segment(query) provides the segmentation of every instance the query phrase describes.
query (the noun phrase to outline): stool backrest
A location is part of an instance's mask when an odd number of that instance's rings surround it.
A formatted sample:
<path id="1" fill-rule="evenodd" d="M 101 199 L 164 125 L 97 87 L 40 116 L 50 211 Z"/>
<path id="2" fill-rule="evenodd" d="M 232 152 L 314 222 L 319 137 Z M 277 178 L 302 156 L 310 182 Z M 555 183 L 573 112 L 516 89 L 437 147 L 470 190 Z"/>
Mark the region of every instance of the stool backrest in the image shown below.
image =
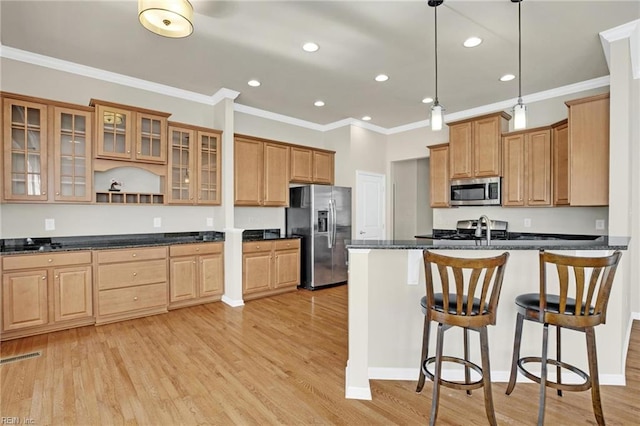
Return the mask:
<path id="1" fill-rule="evenodd" d="M 611 256 L 597 257 L 579 257 L 556 254 L 540 251 L 540 311 L 545 313 L 539 317 L 541 322 L 554 323 L 569 327 L 573 326 L 578 327 L 593 326 L 605 322 L 607 305 L 616 270 L 622 253 L 616 250 Z M 547 311 L 548 280 L 547 267 L 555 264 L 558 281 L 558 294 L 559 300 L 558 312 Z"/>
<path id="2" fill-rule="evenodd" d="M 485 258 L 459 258 L 440 255 L 426 250 L 422 253 L 424 258 L 427 300 L 427 309 L 432 320 L 465 327 L 477 327 L 489 324 L 495 325 L 496 320 L 496 312 L 502 284 L 505 266 L 509 256 L 507 252 L 495 257 Z M 438 271 L 438 279 L 434 279 L 432 268 Z"/>

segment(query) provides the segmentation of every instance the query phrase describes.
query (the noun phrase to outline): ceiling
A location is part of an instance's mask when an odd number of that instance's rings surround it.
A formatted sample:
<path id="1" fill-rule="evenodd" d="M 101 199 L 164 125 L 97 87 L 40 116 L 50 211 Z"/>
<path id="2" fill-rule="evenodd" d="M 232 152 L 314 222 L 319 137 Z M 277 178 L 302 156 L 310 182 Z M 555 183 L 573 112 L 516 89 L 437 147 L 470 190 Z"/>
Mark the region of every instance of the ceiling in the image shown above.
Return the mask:
<path id="1" fill-rule="evenodd" d="M 434 95 L 434 10 L 424 1 L 193 1 L 195 33 L 185 39 L 168 39 L 151 33 L 137 22 L 137 0 L 119 1 L 23 1 L 0 0 L 0 43 L 7 46 L 210 96 L 224 88 L 240 92 L 236 103 L 322 125 L 350 118 L 372 117 L 370 123 L 387 129 L 428 119 L 430 106 L 421 102 L 424 97 Z M 447 114 L 517 98 L 519 81 L 500 82 L 498 77 L 507 73 L 518 74 L 518 5 L 508 0 L 480 1 L 446 0 L 438 9 L 438 96 Z M 525 102 L 528 95 L 609 75 L 598 33 L 640 18 L 640 0 L 612 1 L 559 1 L 523 0 L 522 5 L 522 92 Z M 473 34 L 485 41 L 474 49 L 462 47 L 462 41 Z M 315 41 L 321 48 L 315 53 L 304 52 L 300 47 L 307 41 Z M 380 72 L 390 76 L 383 84 L 373 80 Z M 261 87 L 248 87 L 247 80 L 259 79 Z M 315 100 L 323 100 L 326 106 L 314 107 Z"/>

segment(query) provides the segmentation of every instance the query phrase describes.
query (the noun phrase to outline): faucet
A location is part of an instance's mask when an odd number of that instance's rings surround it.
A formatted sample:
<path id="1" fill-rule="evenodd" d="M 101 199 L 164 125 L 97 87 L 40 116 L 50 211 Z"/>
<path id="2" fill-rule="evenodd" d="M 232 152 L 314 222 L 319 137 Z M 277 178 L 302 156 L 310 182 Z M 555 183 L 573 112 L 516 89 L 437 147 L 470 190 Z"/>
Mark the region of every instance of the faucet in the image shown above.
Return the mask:
<path id="1" fill-rule="evenodd" d="M 486 235 L 487 245 L 489 245 L 491 241 L 491 222 L 487 215 L 482 215 L 478 220 L 475 232 L 475 236 L 477 237 L 481 237 L 482 235 L 482 225 L 481 227 L 483 220 L 486 224 Z"/>

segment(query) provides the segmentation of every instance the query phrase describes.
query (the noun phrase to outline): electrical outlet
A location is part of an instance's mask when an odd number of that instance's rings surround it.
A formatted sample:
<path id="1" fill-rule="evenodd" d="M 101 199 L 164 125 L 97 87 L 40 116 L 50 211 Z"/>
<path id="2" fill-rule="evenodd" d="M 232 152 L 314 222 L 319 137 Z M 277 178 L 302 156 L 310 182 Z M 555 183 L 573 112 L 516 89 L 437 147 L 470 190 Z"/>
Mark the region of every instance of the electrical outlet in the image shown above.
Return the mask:
<path id="1" fill-rule="evenodd" d="M 153 227 L 156 228 L 160 228 L 161 226 L 161 219 L 160 217 L 157 217 L 153 218 Z"/>
<path id="2" fill-rule="evenodd" d="M 598 230 L 604 230 L 605 228 L 605 220 L 601 219 L 597 219 L 595 222 L 595 229 Z"/>
<path id="3" fill-rule="evenodd" d="M 207 217 L 206 220 L 206 226 L 209 227 L 213 227 L 213 218 Z"/>
<path id="4" fill-rule="evenodd" d="M 51 218 L 49 219 L 45 219 L 45 230 L 47 231 L 51 231 L 55 230 L 55 219 Z"/>
<path id="5" fill-rule="evenodd" d="M 531 226 L 531 219 L 529 218 L 525 218 L 524 221 L 524 227 L 526 228 L 530 228 Z"/>

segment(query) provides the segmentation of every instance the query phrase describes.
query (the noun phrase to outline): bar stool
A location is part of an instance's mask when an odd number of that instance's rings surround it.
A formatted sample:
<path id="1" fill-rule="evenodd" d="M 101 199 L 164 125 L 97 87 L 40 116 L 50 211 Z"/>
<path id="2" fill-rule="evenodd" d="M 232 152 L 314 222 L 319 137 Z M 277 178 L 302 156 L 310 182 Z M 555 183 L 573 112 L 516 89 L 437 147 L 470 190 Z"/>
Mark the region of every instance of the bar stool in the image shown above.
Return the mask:
<path id="1" fill-rule="evenodd" d="M 430 421 L 430 425 L 434 425 L 437 417 L 440 392 L 440 386 L 463 390 L 470 394 L 473 389 L 484 388 L 485 408 L 490 424 L 496 425 L 491 388 L 487 325 L 496 325 L 496 310 L 502 284 L 505 266 L 509 256 L 506 252 L 497 257 L 468 259 L 444 256 L 425 250 L 423 254 L 425 268 L 426 288 L 426 296 L 421 299 L 421 307 L 425 315 L 419 381 L 415 392 L 421 392 L 426 376 L 434 382 Z M 464 358 L 443 355 L 443 346 L 444 332 L 453 326 L 464 328 L 463 336 Z M 451 381 L 442 378 L 442 362 L 450 362 L 464 365 L 465 381 Z M 469 360 L 468 337 L 468 330 L 479 331 L 480 337 L 481 367 Z M 431 320 L 438 322 L 438 330 L 435 356 L 428 357 L 428 349 Z M 470 370 L 473 370 L 480 375 L 480 379 L 472 382 Z M 432 267 L 439 272 L 439 286 L 433 276 Z M 429 364 L 434 364 L 434 372 L 428 371 Z"/>
<path id="2" fill-rule="evenodd" d="M 555 388 L 560 397 L 563 391 L 583 391 L 591 389 L 592 403 L 598 425 L 605 425 L 600 398 L 598 376 L 597 355 L 594 326 L 605 323 L 608 299 L 621 253 L 617 251 L 607 257 L 578 257 L 553 254 L 541 251 L 539 256 L 540 268 L 540 293 L 518 295 L 516 299 L 517 316 L 510 378 L 506 392 L 508 396 L 514 389 L 518 370 L 526 377 L 540 384 L 538 419 L 538 426 L 544 423 L 545 400 L 547 387 Z M 561 328 L 584 332 L 586 337 L 589 374 L 570 364 L 561 361 Z M 520 357 L 520 350 L 523 324 L 524 320 L 535 321 L 543 324 L 542 357 Z M 558 294 L 548 294 L 547 265 L 554 265 L 558 275 Z M 549 359 L 547 355 L 548 345 L 548 325 L 556 326 L 556 359 Z M 561 369 L 569 370 L 582 378 L 584 382 L 577 384 L 562 383 Z M 541 363 L 541 372 L 539 377 L 533 374 L 525 368 L 525 363 Z M 549 380 L 547 376 L 548 363 L 556 366 L 556 381 Z"/>

